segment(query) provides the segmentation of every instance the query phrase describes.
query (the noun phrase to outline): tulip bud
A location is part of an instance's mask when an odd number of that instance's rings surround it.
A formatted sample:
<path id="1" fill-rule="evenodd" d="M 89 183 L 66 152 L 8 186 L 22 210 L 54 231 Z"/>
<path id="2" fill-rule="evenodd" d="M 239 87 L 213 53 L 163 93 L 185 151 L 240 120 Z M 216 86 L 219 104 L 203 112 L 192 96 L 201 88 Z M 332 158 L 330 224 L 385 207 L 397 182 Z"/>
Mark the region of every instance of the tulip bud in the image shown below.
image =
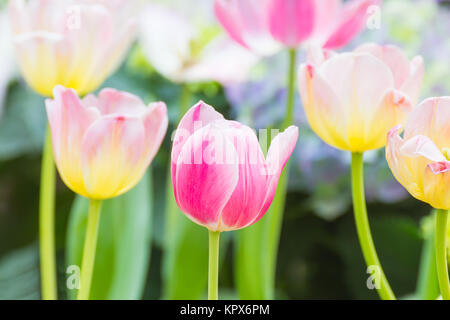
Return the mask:
<path id="1" fill-rule="evenodd" d="M 199 102 L 188 111 L 181 121 L 175 135 L 172 152 L 172 180 L 176 201 L 181 210 L 193 221 L 213 231 L 228 231 L 243 228 L 256 223 L 267 211 L 273 199 L 280 175 L 287 161 L 294 149 L 298 136 L 298 127 L 291 126 L 273 140 L 266 158 L 264 156 L 255 133 L 250 128 L 235 121 L 225 120 L 222 115 L 203 102 Z"/>

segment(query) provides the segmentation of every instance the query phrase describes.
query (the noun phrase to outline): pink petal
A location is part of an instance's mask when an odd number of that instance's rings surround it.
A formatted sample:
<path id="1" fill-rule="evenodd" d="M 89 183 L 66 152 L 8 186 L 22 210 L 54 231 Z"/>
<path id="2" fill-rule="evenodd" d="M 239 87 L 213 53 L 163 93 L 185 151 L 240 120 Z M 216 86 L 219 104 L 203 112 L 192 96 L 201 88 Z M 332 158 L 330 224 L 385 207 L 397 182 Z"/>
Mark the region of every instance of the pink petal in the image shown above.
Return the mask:
<path id="1" fill-rule="evenodd" d="M 449 172 L 450 172 L 450 161 L 441 161 L 439 162 L 435 162 L 428 165 L 429 168 L 435 175 L 444 173 Z"/>
<path id="2" fill-rule="evenodd" d="M 424 135 L 430 138 L 440 149 L 444 148 L 448 148 L 448 141 L 450 141 L 450 97 L 439 97 L 435 98 L 430 98 L 421 103 L 418 107 L 415 108 L 407 122 L 405 129 L 405 138 L 408 139 L 417 135 Z"/>
<path id="3" fill-rule="evenodd" d="M 184 145 L 193 133 L 197 130 L 203 127 L 216 120 L 223 119 L 223 117 L 221 114 L 214 110 L 214 108 L 206 104 L 202 101 L 199 102 L 188 110 L 181 120 L 176 131 L 173 139 L 173 143 L 171 157 L 171 169 L 172 177 L 176 177 L 176 164 L 178 160 L 179 154 Z"/>
<path id="4" fill-rule="evenodd" d="M 221 230 L 221 223 L 220 214 L 230 198 L 238 182 L 238 160 L 236 152 L 232 143 L 223 135 L 222 131 L 212 124 L 196 131 L 183 146 L 176 163 L 176 170 L 172 171 L 172 182 L 177 203 L 181 210 L 191 219 L 195 222 L 205 226 L 212 230 Z"/>
<path id="5" fill-rule="evenodd" d="M 214 8 L 216 16 L 231 38 L 238 43 L 243 46 L 249 49 L 248 45 L 244 41 L 242 33 L 244 30 L 243 21 L 239 7 L 239 0 L 216 0 L 214 3 Z"/>
<path id="6" fill-rule="evenodd" d="M 83 140 L 82 149 L 82 154 L 83 176 L 87 197 L 95 199 L 105 199 L 117 196 L 124 193 L 133 187 L 140 179 L 147 168 L 148 162 L 145 158 L 148 146 L 145 143 L 145 131 L 144 126 L 140 118 L 135 117 L 115 116 L 111 115 L 100 119 L 93 123 L 86 132 Z"/>
<path id="7" fill-rule="evenodd" d="M 168 124 L 167 108 L 164 102 L 157 102 L 155 103 L 151 103 L 148 107 L 148 109 L 143 117 L 144 126 L 145 132 L 145 144 L 147 147 L 148 157 L 146 161 L 150 163 L 158 151 L 164 139 L 167 130 Z"/>
<path id="8" fill-rule="evenodd" d="M 265 160 L 258 140 L 253 130 L 248 127 L 233 121 L 220 120 L 222 131 L 234 145 L 239 162 L 238 166 L 239 176 L 238 183 L 225 207 L 223 208 L 221 216 L 223 224 L 222 230 L 233 230 L 241 228 L 251 224 L 258 216 L 263 205 L 267 191 L 268 176 L 266 171 Z"/>
<path id="9" fill-rule="evenodd" d="M 315 0 L 269 0 L 269 26 L 272 36 L 277 40 L 289 47 L 296 47 L 310 36 L 314 30 L 315 4 Z"/>
<path id="10" fill-rule="evenodd" d="M 395 46 L 391 45 L 381 46 L 373 43 L 369 43 L 361 46 L 356 49 L 355 52 L 366 52 L 371 54 L 375 56 L 381 60 L 388 65 L 393 74 L 395 82 L 395 88 L 399 90 L 410 76 L 410 63 L 405 53 L 399 48 Z"/>
<path id="11" fill-rule="evenodd" d="M 253 224 L 263 217 L 272 203 L 276 190 L 281 173 L 288 160 L 293 152 L 298 139 L 298 127 L 291 126 L 282 133 L 276 136 L 273 140 L 268 152 L 266 160 L 267 168 L 267 172 L 269 176 L 267 191 L 263 205 L 257 217 L 251 222 Z"/>
<path id="12" fill-rule="evenodd" d="M 103 115 L 115 114 L 130 115 L 134 115 L 139 116 L 146 112 L 146 108 L 141 99 L 136 96 L 126 92 L 122 92 L 114 89 L 106 88 L 99 93 L 98 98 L 98 107 Z"/>
<path id="13" fill-rule="evenodd" d="M 417 56 L 413 58 L 410 64 L 410 69 L 409 76 L 403 84 L 400 90 L 407 93 L 415 105 L 418 101 L 422 87 L 422 83 L 424 75 L 424 62 L 422 56 Z"/>
<path id="14" fill-rule="evenodd" d="M 340 19 L 337 26 L 324 45 L 324 48 L 335 49 L 345 46 L 349 42 L 362 31 L 365 26 L 367 15 L 367 9 L 372 5 L 376 5 L 381 2 L 378 0 L 353 0 L 346 3 L 340 15 Z"/>
<path id="15" fill-rule="evenodd" d="M 215 0 L 214 7 L 216 16 L 230 37 L 236 42 L 242 46 L 260 55 L 270 55 L 275 53 L 279 49 L 279 45 L 272 38 L 269 31 L 267 18 L 268 0 L 248 0 L 244 1 L 238 0 Z"/>

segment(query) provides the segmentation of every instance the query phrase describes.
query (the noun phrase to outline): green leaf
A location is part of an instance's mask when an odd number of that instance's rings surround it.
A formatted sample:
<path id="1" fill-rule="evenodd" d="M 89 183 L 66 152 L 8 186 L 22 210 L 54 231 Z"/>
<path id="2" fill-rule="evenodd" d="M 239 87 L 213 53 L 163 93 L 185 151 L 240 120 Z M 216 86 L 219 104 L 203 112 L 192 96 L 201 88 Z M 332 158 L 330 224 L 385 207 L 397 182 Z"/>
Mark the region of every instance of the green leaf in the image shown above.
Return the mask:
<path id="1" fill-rule="evenodd" d="M 152 223 L 152 194 L 151 175 L 149 170 L 140 183 L 129 192 L 119 197 L 104 201 L 101 216 L 93 277 L 90 298 L 102 300 L 111 299 L 140 299 L 143 292 L 150 260 Z M 88 207 L 88 199 L 78 196 L 74 203 L 70 217 L 67 238 L 67 266 L 76 265 L 80 266 L 85 235 Z M 77 290 L 68 290 L 68 297 L 74 299 L 76 296 Z"/>
<path id="2" fill-rule="evenodd" d="M 40 291 L 39 280 L 40 276 L 39 271 L 39 252 L 38 245 L 35 243 L 31 245 L 14 251 L 3 257 L 0 261 L 0 300 L 36 300 L 40 298 Z"/>

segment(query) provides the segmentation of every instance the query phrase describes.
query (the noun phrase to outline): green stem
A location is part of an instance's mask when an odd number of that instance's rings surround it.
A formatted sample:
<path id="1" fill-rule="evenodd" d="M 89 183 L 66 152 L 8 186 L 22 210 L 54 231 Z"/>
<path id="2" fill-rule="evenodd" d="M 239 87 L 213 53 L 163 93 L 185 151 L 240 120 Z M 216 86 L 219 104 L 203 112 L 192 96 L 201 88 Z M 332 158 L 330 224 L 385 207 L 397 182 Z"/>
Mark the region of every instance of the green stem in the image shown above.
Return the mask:
<path id="1" fill-rule="evenodd" d="M 425 230 L 424 235 L 424 241 L 420 264 L 419 271 L 419 277 L 418 277 L 416 294 L 418 299 L 425 300 L 433 300 L 438 297 L 440 292 L 439 287 L 437 275 L 436 260 L 435 251 L 435 230 L 434 223 L 432 223 L 429 230 Z M 430 218 L 434 219 L 435 212 L 433 211 L 427 219 Z"/>
<path id="2" fill-rule="evenodd" d="M 219 261 L 219 247 L 220 231 L 209 231 L 209 258 L 208 281 L 208 300 L 218 300 L 218 275 L 219 269 L 218 271 Z"/>
<path id="3" fill-rule="evenodd" d="M 295 87 L 295 82 L 296 56 L 297 52 L 296 49 L 289 49 L 288 54 L 289 52 L 288 87 L 288 91 L 286 109 L 286 115 L 282 127 L 283 131 L 285 129 L 294 123 L 294 109 Z"/>
<path id="4" fill-rule="evenodd" d="M 88 300 L 89 298 L 90 289 L 94 266 L 96 249 L 98 232 L 99 224 L 100 220 L 101 208 L 102 200 L 90 200 L 89 206 L 88 219 L 83 253 L 81 273 L 80 284 L 77 300 Z"/>
<path id="5" fill-rule="evenodd" d="M 443 300 L 450 300 L 450 287 L 448 269 L 446 249 L 446 235 L 448 214 L 448 210 L 437 210 L 436 213 L 436 261 L 438 277 L 441 294 Z"/>
<path id="6" fill-rule="evenodd" d="M 57 300 L 57 295 L 56 259 L 55 256 L 55 219 L 54 212 L 55 190 L 55 170 L 53 156 L 51 133 L 49 127 L 47 126 L 46 138 L 44 144 L 42 159 L 41 171 L 39 213 L 40 256 L 42 291 L 42 298 L 45 300 Z"/>
<path id="7" fill-rule="evenodd" d="M 378 258 L 371 234 L 367 213 L 364 190 L 363 161 L 363 153 L 352 153 L 352 190 L 355 221 L 359 240 L 361 247 L 367 266 L 376 266 L 379 286 L 377 289 L 380 296 L 383 300 L 396 300 L 395 296 L 387 280 Z"/>
<path id="8" fill-rule="evenodd" d="M 273 299 L 274 295 L 275 278 L 277 257 L 283 219 L 285 204 L 287 193 L 288 181 L 290 162 L 288 162 L 281 174 L 275 195 L 271 206 L 271 210 L 267 217 L 268 221 L 268 228 L 267 268 L 266 291 L 268 299 Z M 282 125 L 283 130 L 290 126 L 294 123 L 295 79 L 296 58 L 297 52 L 295 48 L 288 50 L 289 60 L 288 71 L 287 75 L 288 89 L 286 105 L 286 115 Z"/>

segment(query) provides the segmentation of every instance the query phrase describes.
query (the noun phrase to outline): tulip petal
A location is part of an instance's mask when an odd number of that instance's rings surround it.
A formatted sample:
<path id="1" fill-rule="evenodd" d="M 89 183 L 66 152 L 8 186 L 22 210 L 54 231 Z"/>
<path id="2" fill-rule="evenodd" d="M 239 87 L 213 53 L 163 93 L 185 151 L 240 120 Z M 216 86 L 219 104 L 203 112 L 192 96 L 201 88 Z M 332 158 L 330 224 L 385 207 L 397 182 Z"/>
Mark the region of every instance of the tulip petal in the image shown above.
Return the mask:
<path id="1" fill-rule="evenodd" d="M 361 32 L 365 26 L 367 15 L 367 11 L 370 6 L 378 4 L 379 0 L 362 0 L 360 1 L 348 1 L 344 6 L 343 10 L 340 15 L 340 19 L 335 30 L 324 44 L 324 48 L 331 49 L 336 49 L 345 45 Z"/>
<path id="2" fill-rule="evenodd" d="M 216 120 L 224 119 L 221 114 L 214 110 L 214 108 L 200 100 L 197 104 L 190 108 L 186 114 L 183 117 L 180 122 L 173 138 L 173 144 L 171 156 L 172 162 L 171 169 L 172 177 L 176 177 L 176 164 L 178 161 L 179 154 L 184 145 L 193 133 L 197 130 L 203 127 Z"/>
<path id="3" fill-rule="evenodd" d="M 78 97 L 74 90 L 65 88 L 61 86 L 58 86 L 53 89 L 54 100 L 46 99 L 46 107 L 52 136 L 53 150 L 57 167 L 63 181 L 74 191 L 78 192 L 84 189 L 82 174 L 81 152 L 84 133 L 93 122 L 101 116 L 96 108 L 85 108 Z"/>
<path id="4" fill-rule="evenodd" d="M 167 108 L 164 102 L 157 102 L 156 103 L 152 103 L 148 106 L 148 110 L 143 117 L 144 126 L 145 132 L 145 144 L 148 148 L 148 155 L 146 158 L 147 165 L 152 161 L 159 149 L 164 139 L 168 127 L 168 123 Z"/>
<path id="5" fill-rule="evenodd" d="M 372 43 L 367 43 L 357 48 L 354 52 L 364 52 L 369 53 L 375 56 L 379 59 L 383 61 L 389 67 L 392 72 L 394 76 L 395 84 L 395 89 L 400 89 L 410 76 L 411 67 L 408 58 L 404 52 L 399 48 L 395 46 L 391 45 L 382 46 Z"/>
<path id="6" fill-rule="evenodd" d="M 139 116 L 145 113 L 147 109 L 144 105 L 141 99 L 136 96 L 126 92 L 119 91 L 114 89 L 106 88 L 101 91 L 98 96 L 98 106 L 97 106 L 103 115 L 118 114 L 134 116 Z"/>
<path id="7" fill-rule="evenodd" d="M 239 175 L 238 183 L 234 191 L 226 205 L 223 209 L 221 214 L 222 222 L 222 230 L 234 230 L 242 228 L 252 223 L 260 213 L 266 195 L 268 178 L 265 163 L 265 159 L 258 140 L 253 130 L 235 121 L 220 120 L 214 123 L 221 127 L 223 132 L 233 144 L 236 151 L 239 163 L 238 167 Z"/>
<path id="8" fill-rule="evenodd" d="M 273 37 L 288 47 L 295 47 L 297 46 L 311 35 L 314 29 L 315 19 L 315 0 L 269 0 L 269 29 Z"/>
<path id="9" fill-rule="evenodd" d="M 430 138 L 437 146 L 440 149 L 449 147 L 448 142 L 450 139 L 450 97 L 441 97 L 437 98 L 430 98 L 421 103 L 412 113 L 405 127 L 405 140 L 417 135 L 424 135 Z"/>
<path id="10" fill-rule="evenodd" d="M 428 165 L 425 171 L 424 186 L 424 191 L 425 197 L 429 201 L 430 205 L 437 209 L 450 210 L 450 161 L 443 161 L 441 162 L 436 162 Z"/>
<path id="11" fill-rule="evenodd" d="M 346 110 L 341 103 L 337 95 L 330 84 L 314 66 L 310 65 L 301 65 L 299 73 L 299 82 L 302 101 L 309 124 L 316 134 L 327 143 L 335 147 L 346 149 L 350 148 L 348 142 L 345 128 Z"/>
<path id="12" fill-rule="evenodd" d="M 408 94 L 415 105 L 418 101 L 420 93 L 422 87 L 422 83 L 424 75 L 424 62 L 422 56 L 417 56 L 413 58 L 410 64 L 410 71 L 408 79 L 404 82 L 400 90 Z"/>
<path id="13" fill-rule="evenodd" d="M 389 69 L 382 61 L 371 55 L 366 53 L 358 53 L 356 54 L 344 53 L 326 61 L 320 69 L 323 77 L 327 79 L 328 83 L 333 84 L 333 90 L 337 95 L 341 104 L 344 108 L 341 117 L 345 117 L 345 121 L 340 121 L 345 127 L 348 144 L 347 150 L 355 152 L 361 152 L 378 148 L 384 145 L 385 139 L 384 137 L 381 144 L 371 145 L 367 137 L 371 135 L 367 131 L 371 126 L 375 116 L 380 107 L 380 103 L 388 90 L 394 87 L 394 79 L 392 73 Z M 389 128 L 387 126 L 384 134 L 386 134 Z"/>
<path id="14" fill-rule="evenodd" d="M 176 163 L 176 174 L 171 176 L 174 187 L 175 197 L 179 207 L 187 216 L 195 222 L 205 226 L 212 230 L 221 230 L 221 222 L 220 214 L 230 198 L 238 182 L 238 158 L 234 146 L 222 132 L 212 124 L 210 124 L 196 131 L 183 146 Z"/>
<path id="15" fill-rule="evenodd" d="M 294 126 L 290 126 L 282 133 L 281 133 L 274 138 L 268 152 L 266 159 L 268 178 L 267 191 L 263 205 L 257 217 L 250 223 L 253 224 L 255 223 L 262 218 L 269 208 L 273 200 L 280 176 L 296 145 L 299 133 L 298 128 Z"/>
<path id="16" fill-rule="evenodd" d="M 136 182 L 141 178 L 145 171 L 147 162 L 141 161 L 147 146 L 145 146 L 145 130 L 142 122 L 140 118 L 135 117 L 115 116 L 111 115 L 102 118 L 93 123 L 86 132 L 82 144 L 82 159 L 83 177 L 86 191 L 84 195 L 92 199 L 102 199 L 114 197 L 124 193 L 133 187 Z"/>

